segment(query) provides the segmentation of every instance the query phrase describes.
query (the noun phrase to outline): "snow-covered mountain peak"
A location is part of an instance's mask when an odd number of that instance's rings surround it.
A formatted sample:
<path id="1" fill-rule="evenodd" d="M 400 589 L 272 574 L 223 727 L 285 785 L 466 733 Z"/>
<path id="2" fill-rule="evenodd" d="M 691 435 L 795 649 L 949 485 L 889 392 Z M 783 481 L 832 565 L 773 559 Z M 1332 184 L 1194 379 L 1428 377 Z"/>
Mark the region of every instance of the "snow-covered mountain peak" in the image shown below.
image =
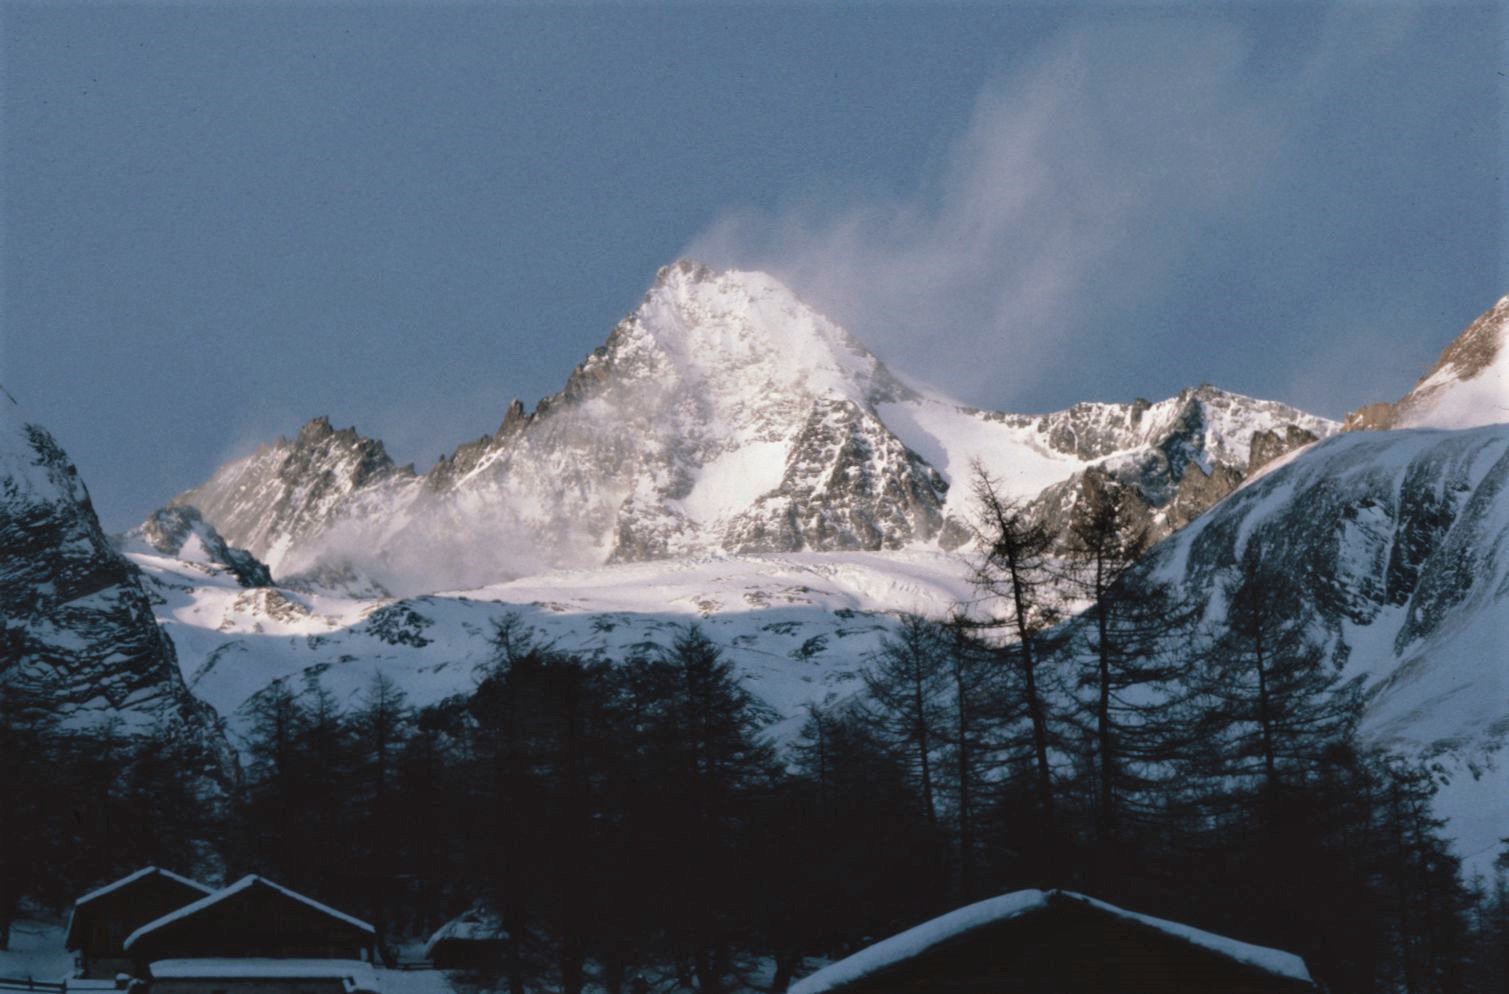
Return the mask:
<path id="1" fill-rule="evenodd" d="M 795 393 L 807 397 L 844 398 L 861 404 L 907 392 L 879 361 L 842 328 L 801 301 L 789 288 L 763 272 L 714 270 L 686 258 L 662 268 L 642 303 L 615 331 L 605 350 L 623 362 L 641 353 L 653 369 L 698 386 L 736 395 L 776 394 L 789 401 Z"/>
<path id="2" fill-rule="evenodd" d="M 222 470 L 175 502 L 197 506 L 225 539 L 267 562 L 275 575 L 357 576 L 400 594 L 480 586 L 550 568 L 575 568 L 713 553 L 872 551 L 955 545 L 968 537 L 970 466 L 979 459 L 1013 498 L 1032 502 L 1047 494 L 1044 515 L 1065 514 L 1079 497 L 1078 476 L 1094 466 L 1139 489 L 1160 534 L 1185 522 L 1235 487 L 1255 463 L 1332 432 L 1336 426 L 1281 405 L 1200 386 L 1158 403 L 1086 404 L 1043 416 L 977 410 L 904 384 L 850 334 L 766 273 L 718 269 L 684 258 L 660 269 L 640 303 L 570 375 L 562 389 L 528 413 L 516 400 L 495 432 L 460 446 L 421 478 L 394 467 L 379 443 L 316 418 L 297 434 Z"/>
<path id="3" fill-rule="evenodd" d="M 716 272 L 700 260 L 688 257 L 681 257 L 671 263 L 661 267 L 657 271 L 652 290 L 677 284 L 706 281 L 716 277 Z"/>
<path id="4" fill-rule="evenodd" d="M 1446 347 L 1436 363 L 1405 397 L 1394 404 L 1371 404 L 1349 414 L 1346 423 L 1347 430 L 1369 430 L 1393 428 L 1469 428 L 1509 422 L 1509 294 L 1480 316 Z"/>
<path id="5" fill-rule="evenodd" d="M 326 455 L 334 455 L 349 463 L 353 482 L 358 484 L 373 477 L 401 470 L 393 462 L 381 441 L 361 435 L 354 426 L 338 429 L 333 427 L 328 416 L 320 415 L 305 423 L 289 446 L 293 452 L 304 458 L 320 458 Z"/>
<path id="6" fill-rule="evenodd" d="M 1466 428 L 1509 421 L 1509 349 L 1505 346 L 1509 333 L 1509 294 L 1476 320 L 1444 350 L 1436 365 L 1396 407 L 1395 427 Z"/>
<path id="7" fill-rule="evenodd" d="M 30 420 L 25 410 L 11 394 L 0 387 L 5 399 L 0 405 L 0 480 L 6 481 L 6 498 L 34 502 L 70 502 L 79 504 L 93 514 L 90 499 L 72 464 L 48 432 Z"/>

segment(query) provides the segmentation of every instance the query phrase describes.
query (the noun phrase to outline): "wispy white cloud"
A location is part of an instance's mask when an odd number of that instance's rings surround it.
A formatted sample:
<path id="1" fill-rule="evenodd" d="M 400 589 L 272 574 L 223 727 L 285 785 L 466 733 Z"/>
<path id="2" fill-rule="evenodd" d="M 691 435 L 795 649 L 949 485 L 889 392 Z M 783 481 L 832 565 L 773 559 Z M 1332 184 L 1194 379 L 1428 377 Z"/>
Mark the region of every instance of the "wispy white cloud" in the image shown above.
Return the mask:
<path id="1" fill-rule="evenodd" d="M 1262 193 L 1285 160 L 1293 136 L 1323 99 L 1330 76 L 1399 42 L 1408 16 L 1380 15 L 1360 34 L 1355 21 L 1327 27 L 1298 62 L 1278 69 L 1263 64 L 1254 38 L 1235 21 L 1172 19 L 1156 13 L 1068 30 L 1018 69 L 993 81 L 980 93 L 964 131 L 910 197 L 830 203 L 802 202 L 775 212 L 730 211 L 696 239 L 686 251 L 714 264 L 764 269 L 781 277 L 900 367 L 966 398 L 1008 403 L 1048 365 L 1082 361 L 1115 333 L 1117 312 L 1174 290 L 1176 270 L 1223 226 L 1259 223 Z"/>

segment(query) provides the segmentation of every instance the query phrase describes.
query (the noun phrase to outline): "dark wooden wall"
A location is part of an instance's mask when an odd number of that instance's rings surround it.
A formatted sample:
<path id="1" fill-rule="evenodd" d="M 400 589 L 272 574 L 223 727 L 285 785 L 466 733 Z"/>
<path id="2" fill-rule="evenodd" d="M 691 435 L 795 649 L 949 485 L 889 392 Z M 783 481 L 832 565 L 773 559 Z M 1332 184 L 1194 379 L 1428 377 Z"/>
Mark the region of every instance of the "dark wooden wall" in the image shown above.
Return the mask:
<path id="1" fill-rule="evenodd" d="M 476 940 L 444 939 L 435 944 L 431 952 L 431 960 L 436 968 L 447 969 L 479 969 L 495 966 L 503 962 L 505 943 L 500 939 Z"/>
<path id="2" fill-rule="evenodd" d="M 123 941 L 139 927 L 161 916 L 206 896 L 204 892 L 159 874 L 151 874 L 75 909 L 73 926 L 87 978 L 108 979 L 122 969 L 127 956 L 122 950 Z"/>

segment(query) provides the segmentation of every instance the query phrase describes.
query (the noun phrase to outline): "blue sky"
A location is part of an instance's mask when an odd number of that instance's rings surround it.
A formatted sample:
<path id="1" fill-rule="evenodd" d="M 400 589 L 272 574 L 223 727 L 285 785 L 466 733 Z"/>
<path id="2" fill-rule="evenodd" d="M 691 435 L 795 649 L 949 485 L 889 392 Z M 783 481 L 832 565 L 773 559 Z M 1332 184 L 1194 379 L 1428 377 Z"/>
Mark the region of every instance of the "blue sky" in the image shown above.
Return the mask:
<path id="1" fill-rule="evenodd" d="M 441 452 L 495 428 L 509 400 L 546 396 L 638 300 L 659 266 L 681 254 L 775 271 L 902 371 L 976 405 L 1042 411 L 1086 399 L 1156 398 L 1204 381 L 1330 414 L 1403 393 L 1458 330 L 1509 288 L 1505 257 L 1505 18 L 1496 6 L 1151 5 L 766 7 L 633 6 L 553 8 L 409 4 L 81 5 L 0 3 L 3 136 L 0 380 L 74 455 L 108 529 L 125 528 L 223 462 L 322 413 L 384 440 L 395 458 L 428 467 Z"/>

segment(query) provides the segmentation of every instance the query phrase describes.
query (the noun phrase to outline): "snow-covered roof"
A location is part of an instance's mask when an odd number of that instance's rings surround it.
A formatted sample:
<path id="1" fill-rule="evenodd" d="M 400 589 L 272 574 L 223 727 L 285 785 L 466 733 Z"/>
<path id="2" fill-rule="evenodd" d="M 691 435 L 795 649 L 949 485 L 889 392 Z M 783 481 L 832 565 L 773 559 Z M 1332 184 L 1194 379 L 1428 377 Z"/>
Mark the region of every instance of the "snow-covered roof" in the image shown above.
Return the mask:
<path id="1" fill-rule="evenodd" d="M 1031 910 L 1046 907 L 1046 892 L 1039 890 L 1024 890 L 1006 894 L 957 909 L 867 947 L 792 984 L 787 994 L 816 994 L 844 985 L 913 957 L 950 938 L 989 924 L 1010 919 Z"/>
<path id="2" fill-rule="evenodd" d="M 1200 947 L 1273 974 L 1304 982 L 1314 982 L 1302 957 L 1292 953 L 1248 943 L 1211 933 L 1183 924 L 1125 910 L 1094 898 L 1069 892 L 1060 892 L 1066 897 L 1086 903 L 1103 911 L 1147 926 Z"/>
<path id="3" fill-rule="evenodd" d="M 375 934 L 375 927 L 367 923 L 257 875 L 249 875 L 220 890 L 143 925 L 128 936 L 123 944 L 123 948 L 129 950 L 139 938 L 172 923 L 194 915 L 245 891 L 256 885 L 266 886 L 329 916 L 347 923 L 364 931 Z"/>
<path id="4" fill-rule="evenodd" d="M 442 941 L 494 941 L 507 938 L 507 932 L 503 929 L 500 918 L 480 904 L 474 906 L 443 925 L 434 933 L 424 947 L 425 958 L 431 957 L 435 946 Z"/>
<path id="5" fill-rule="evenodd" d="M 195 958 L 162 960 L 151 963 L 150 970 L 153 979 L 339 979 L 345 982 L 346 990 L 376 992 L 380 990 L 376 973 L 371 964 L 357 960 L 328 959 L 266 958 L 245 957 L 241 958 Z"/>
<path id="6" fill-rule="evenodd" d="M 74 904 L 75 909 L 107 894 L 111 893 L 148 876 L 157 874 L 197 890 L 207 895 L 212 893 L 212 888 L 193 880 L 170 871 L 153 866 L 148 866 L 85 894 L 77 899 Z"/>
<path id="7" fill-rule="evenodd" d="M 1307 983 L 1314 983 L 1302 958 L 1291 953 L 1245 943 L 1177 923 L 1128 911 L 1085 895 L 1059 890 L 1023 890 L 1002 895 L 960 908 L 881 941 L 791 984 L 787 994 L 823 994 L 908 960 L 937 945 L 979 928 L 1047 908 L 1052 900 L 1068 899 L 1124 919 L 1133 921 L 1202 948 L 1269 973 Z"/>
<path id="8" fill-rule="evenodd" d="M 153 866 L 148 866 L 85 894 L 77 899 L 70 910 L 67 924 L 65 928 L 65 947 L 69 949 L 78 948 L 77 939 L 74 933 L 74 923 L 78 910 L 88 903 L 152 875 L 160 875 L 207 895 L 213 892 L 211 887 L 164 869 Z"/>

